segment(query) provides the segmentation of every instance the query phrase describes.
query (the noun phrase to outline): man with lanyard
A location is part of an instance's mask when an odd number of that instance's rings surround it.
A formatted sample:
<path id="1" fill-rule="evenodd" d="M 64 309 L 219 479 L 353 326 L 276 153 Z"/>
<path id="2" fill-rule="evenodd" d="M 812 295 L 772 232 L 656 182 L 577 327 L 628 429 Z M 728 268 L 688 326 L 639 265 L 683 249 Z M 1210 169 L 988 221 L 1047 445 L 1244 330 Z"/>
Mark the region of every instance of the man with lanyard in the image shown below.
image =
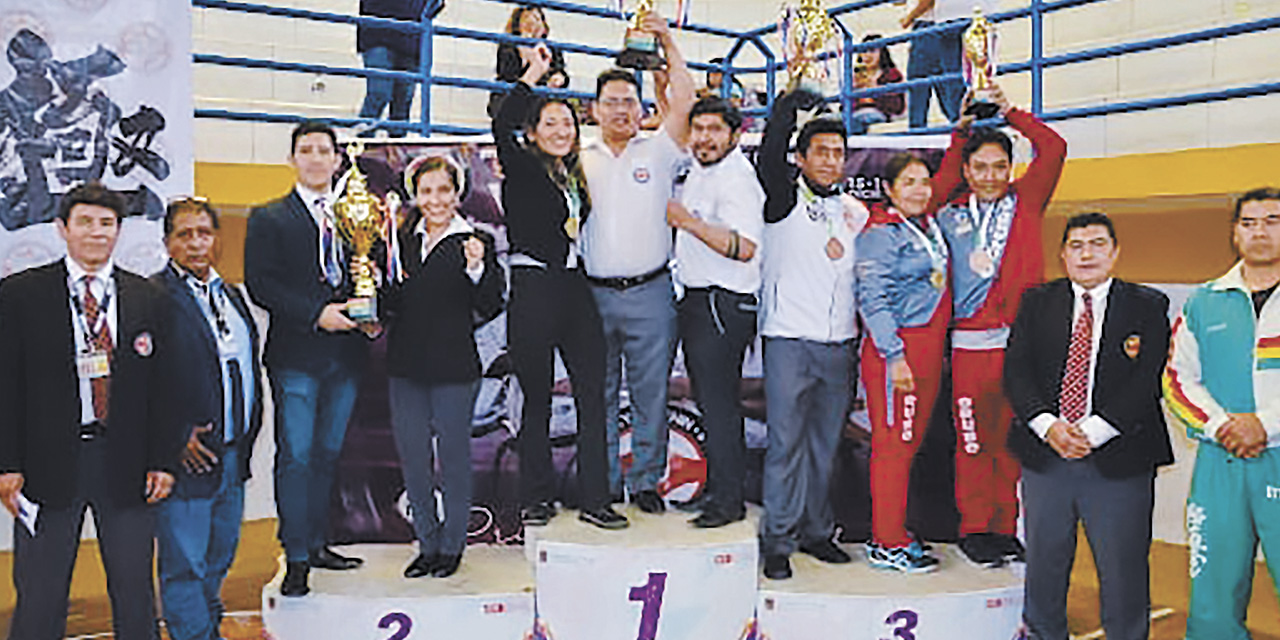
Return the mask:
<path id="1" fill-rule="evenodd" d="M 605 396 L 611 492 L 618 497 L 623 486 L 618 455 L 619 406 L 623 364 L 631 405 L 632 461 L 626 482 L 634 504 L 647 513 L 661 513 L 666 507 L 657 489 L 667 467 L 667 436 L 666 414 L 668 379 L 675 346 L 676 320 L 673 285 L 668 265 L 673 237 L 664 217 L 687 140 L 688 116 L 695 98 L 694 81 L 663 17 L 650 12 L 641 27 L 657 36 L 666 54 L 670 93 L 662 130 L 648 138 L 637 138 L 643 111 L 638 80 L 633 72 L 620 69 L 607 70 L 598 77 L 594 113 L 600 125 L 600 138 L 582 150 L 581 159 L 592 201 L 592 212 L 583 229 L 583 259 L 603 323 L 606 342 Z M 664 83 L 659 77 L 658 89 L 661 93 Z"/>
<path id="2" fill-rule="evenodd" d="M 1237 201 L 1233 221 L 1233 243 L 1242 260 L 1225 275 L 1198 288 L 1185 303 L 1180 318 L 1175 322 L 1172 353 L 1164 375 L 1164 396 L 1171 412 L 1186 426 L 1188 435 L 1199 442 L 1186 514 L 1190 553 L 1190 595 L 1186 640 L 1244 640 L 1250 637 L 1244 625 L 1258 544 L 1262 545 L 1271 577 L 1280 593 L 1280 316 L 1280 195 L 1276 188 L 1260 188 L 1246 193 Z"/>
<path id="3" fill-rule="evenodd" d="M 763 483 L 764 511 L 759 534 L 766 578 L 783 579 L 791 577 L 789 557 L 797 549 L 827 563 L 848 563 L 851 557 L 832 542 L 834 524 L 827 488 L 838 442 L 846 420 L 856 365 L 857 315 L 854 242 L 870 215 L 864 206 L 842 190 L 847 136 L 843 123 L 834 117 L 817 117 L 804 124 L 796 140 L 796 156 L 800 177 L 787 159 L 791 136 L 796 127 L 797 111 L 820 105 L 821 97 L 804 91 L 785 94 L 774 104 L 760 148 L 757 172 L 766 193 L 761 322 L 768 436 Z"/>
<path id="4" fill-rule="evenodd" d="M 957 431 L 955 466 L 957 507 L 961 515 L 959 547 L 967 559 L 978 566 L 993 566 L 1012 560 L 1021 561 L 1025 553 L 1015 534 L 1018 515 L 1016 488 L 1021 468 L 1005 447 L 1013 413 L 1002 391 L 1003 359 L 1009 332 L 1024 290 L 1041 282 L 1044 270 L 1041 233 L 1043 215 L 1061 174 L 1066 155 L 1066 141 L 1032 114 L 1011 106 L 997 85 L 991 96 L 1010 125 L 1030 141 L 1035 155 L 1023 177 L 1011 181 L 1013 166 L 1012 140 L 997 128 L 970 128 L 972 117 L 961 118 L 934 181 L 934 208 L 953 257 L 951 274 L 954 303 L 952 343 L 952 370 L 953 414 Z M 958 196 L 947 199 L 959 187 Z"/>
<path id="5" fill-rule="evenodd" d="M 184 361 L 173 369 L 173 408 L 186 442 L 181 458 L 183 468 L 173 496 L 159 509 L 157 529 L 159 579 L 167 629 L 173 640 L 204 640 L 217 637 L 224 609 L 219 593 L 237 550 L 244 504 L 244 483 L 249 477 L 253 444 L 261 427 L 262 409 L 257 327 L 239 290 L 225 282 L 213 267 L 219 236 L 219 214 L 204 200 L 188 198 L 169 203 L 164 221 L 165 242 L 171 262 L 151 279 L 168 297 L 172 308 L 171 342 Z"/>
<path id="6" fill-rule="evenodd" d="M 680 199 L 668 203 L 668 222 L 676 230 L 676 275 L 685 292 L 679 306 L 679 333 L 692 386 L 707 432 L 708 498 L 701 502 L 702 513 L 691 522 L 699 528 L 717 528 L 745 518 L 743 487 L 745 449 L 740 402 L 741 369 L 745 351 L 754 338 L 756 326 L 757 293 L 760 287 L 760 242 L 763 231 L 764 195 L 751 164 L 737 146 L 744 117 L 733 104 L 717 96 L 700 99 L 690 113 L 690 145 L 696 162 L 684 184 Z"/>

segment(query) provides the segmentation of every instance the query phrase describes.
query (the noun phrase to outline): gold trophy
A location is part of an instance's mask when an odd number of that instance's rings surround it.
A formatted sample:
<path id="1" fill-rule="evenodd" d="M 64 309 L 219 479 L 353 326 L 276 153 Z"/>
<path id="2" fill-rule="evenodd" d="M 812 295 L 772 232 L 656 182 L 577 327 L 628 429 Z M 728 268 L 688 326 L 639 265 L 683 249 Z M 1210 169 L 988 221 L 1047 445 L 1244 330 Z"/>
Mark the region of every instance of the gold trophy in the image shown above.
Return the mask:
<path id="1" fill-rule="evenodd" d="M 638 0 L 635 11 L 628 23 L 624 41 L 624 50 L 616 57 L 616 62 L 620 67 L 641 70 L 641 71 L 662 69 L 666 67 L 666 61 L 659 53 L 659 44 L 656 35 L 641 30 L 641 25 L 644 19 L 649 13 L 653 12 L 654 0 Z"/>
<path id="2" fill-rule="evenodd" d="M 964 74 L 966 83 L 970 88 L 970 103 L 964 114 L 983 119 L 994 117 L 999 111 L 999 106 L 990 100 L 989 93 L 994 83 L 993 78 L 995 74 L 996 28 L 983 14 L 980 7 L 975 7 L 973 21 L 963 34 Z"/>
<path id="3" fill-rule="evenodd" d="M 353 298 L 347 302 L 346 315 L 358 323 L 376 322 L 377 318 L 377 285 L 374 276 L 374 262 L 369 256 L 377 240 L 383 237 L 387 217 L 395 214 L 400 204 L 398 195 L 393 191 L 389 192 L 384 203 L 368 190 L 366 177 L 359 169 L 357 159 L 364 151 L 364 143 L 356 142 L 348 145 L 346 151 L 351 164 L 343 179 L 345 186 L 343 194 L 333 205 L 336 229 L 354 251 L 351 268 L 354 287 Z"/>
<path id="4" fill-rule="evenodd" d="M 823 96 L 823 87 L 829 76 L 828 63 L 819 60 L 820 56 L 829 50 L 829 43 L 837 37 L 835 23 L 821 6 L 821 0 L 800 0 L 799 6 L 788 5 L 783 8 L 782 31 L 789 75 L 788 91 L 799 89 Z"/>

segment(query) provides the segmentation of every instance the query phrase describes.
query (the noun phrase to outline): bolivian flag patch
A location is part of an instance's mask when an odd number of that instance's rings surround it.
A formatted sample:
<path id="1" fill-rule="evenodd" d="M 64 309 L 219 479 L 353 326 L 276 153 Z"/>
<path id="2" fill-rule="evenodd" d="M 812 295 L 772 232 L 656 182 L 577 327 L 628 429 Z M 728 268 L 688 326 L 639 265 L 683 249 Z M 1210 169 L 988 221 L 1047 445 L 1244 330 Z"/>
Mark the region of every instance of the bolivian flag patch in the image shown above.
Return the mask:
<path id="1" fill-rule="evenodd" d="M 1261 338 L 1257 344 L 1256 354 L 1257 370 L 1275 370 L 1280 369 L 1280 336 Z"/>

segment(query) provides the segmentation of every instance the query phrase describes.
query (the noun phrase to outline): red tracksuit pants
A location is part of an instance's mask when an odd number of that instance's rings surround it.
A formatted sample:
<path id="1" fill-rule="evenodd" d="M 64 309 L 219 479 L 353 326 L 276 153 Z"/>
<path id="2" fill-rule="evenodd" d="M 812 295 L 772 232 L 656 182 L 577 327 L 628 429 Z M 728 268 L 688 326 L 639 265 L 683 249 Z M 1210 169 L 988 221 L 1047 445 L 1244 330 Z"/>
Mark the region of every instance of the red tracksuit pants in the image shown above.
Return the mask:
<path id="1" fill-rule="evenodd" d="M 907 546 L 911 541 L 905 526 L 910 475 L 913 459 L 924 437 L 940 387 L 946 338 L 946 324 L 944 320 L 920 327 L 898 329 L 898 334 L 905 344 L 905 357 L 914 377 L 915 390 L 908 393 L 894 390 L 888 378 L 887 364 L 877 351 L 869 337 L 863 341 L 861 365 L 872 429 L 872 452 L 870 460 L 870 488 L 872 499 L 872 541 L 888 547 Z M 888 417 L 892 402 L 892 422 Z"/>
<path id="2" fill-rule="evenodd" d="M 1006 448 L 1006 441 L 1013 414 L 1002 389 L 1002 372 L 1005 353 L 1003 349 L 977 350 L 956 350 L 952 351 L 953 413 L 957 434 L 955 460 L 955 486 L 957 507 L 961 517 L 960 536 L 981 533 L 1014 534 L 1019 510 L 1016 487 L 1021 474 L 1019 464 Z"/>

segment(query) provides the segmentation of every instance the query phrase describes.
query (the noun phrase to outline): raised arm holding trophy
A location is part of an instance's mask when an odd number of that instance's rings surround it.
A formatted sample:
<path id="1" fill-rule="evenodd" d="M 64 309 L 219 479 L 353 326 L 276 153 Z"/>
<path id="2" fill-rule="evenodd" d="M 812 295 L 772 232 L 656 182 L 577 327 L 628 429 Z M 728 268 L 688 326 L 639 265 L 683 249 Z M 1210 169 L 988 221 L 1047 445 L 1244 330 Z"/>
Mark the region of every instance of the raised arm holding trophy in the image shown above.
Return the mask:
<path id="1" fill-rule="evenodd" d="M 619 67 L 648 71 L 659 70 L 666 68 L 666 60 L 659 52 L 659 43 L 656 34 L 644 29 L 643 22 L 648 15 L 654 12 L 654 0 L 638 0 L 635 11 L 628 21 L 623 50 L 615 59 Z"/>
<path id="2" fill-rule="evenodd" d="M 993 117 L 1000 111 L 1000 107 L 990 96 L 994 83 L 997 32 L 992 22 L 985 17 L 980 8 L 975 7 L 972 23 L 965 31 L 962 38 L 964 63 L 963 68 L 966 83 L 970 88 L 969 106 L 963 111 L 967 115 L 972 115 L 979 119 L 987 119 Z"/>
<path id="3" fill-rule="evenodd" d="M 823 86 L 829 77 L 828 61 L 819 60 L 823 54 L 829 52 L 829 45 L 833 40 L 838 42 L 835 22 L 821 6 L 821 0 L 800 0 L 799 5 L 784 5 L 781 26 L 789 77 L 788 91 L 800 89 L 819 95 L 824 95 Z"/>
<path id="4" fill-rule="evenodd" d="M 333 205 L 335 227 L 353 249 L 351 268 L 354 288 L 353 293 L 354 297 L 347 302 L 346 315 L 358 323 L 364 324 L 377 322 L 377 283 L 374 273 L 374 264 L 370 254 L 378 239 L 383 238 L 388 227 L 387 221 L 392 219 L 400 204 L 399 195 L 394 191 L 390 191 L 383 202 L 368 190 L 366 177 L 359 168 L 357 160 L 364 150 L 363 142 L 348 144 L 346 151 L 351 165 L 341 182 L 345 187 L 343 194 Z"/>

